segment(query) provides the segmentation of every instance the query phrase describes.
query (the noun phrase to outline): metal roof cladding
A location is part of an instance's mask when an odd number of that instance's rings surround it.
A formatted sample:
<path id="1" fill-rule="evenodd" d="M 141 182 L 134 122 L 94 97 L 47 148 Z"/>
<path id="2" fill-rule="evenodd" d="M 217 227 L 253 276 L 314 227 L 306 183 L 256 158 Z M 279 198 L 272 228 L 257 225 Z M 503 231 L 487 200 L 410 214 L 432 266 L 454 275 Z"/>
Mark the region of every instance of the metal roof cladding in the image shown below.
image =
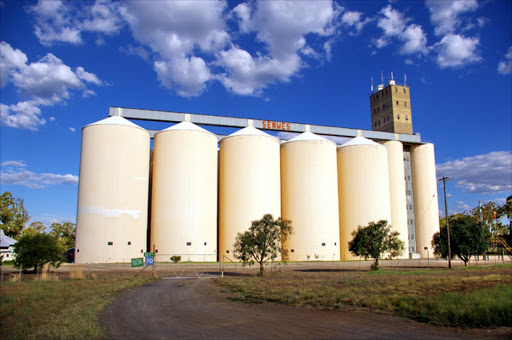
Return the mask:
<path id="1" fill-rule="evenodd" d="M 335 144 L 334 142 L 320 136 L 316 134 L 309 132 L 305 132 L 301 134 L 297 136 L 296 136 L 285 142 L 286 143 L 298 141 L 320 141 L 327 142 Z"/>
<path id="2" fill-rule="evenodd" d="M 250 135 L 259 136 L 270 137 L 276 139 L 278 139 L 277 138 L 273 136 L 255 128 L 250 126 L 245 128 L 244 128 L 233 133 L 228 136 L 228 137 L 239 136 L 245 136 Z"/>
<path id="3" fill-rule="evenodd" d="M 196 131 L 212 134 L 214 134 L 213 133 L 195 124 L 190 122 L 185 121 L 180 123 L 179 123 L 169 127 L 161 131 L 183 130 Z"/>
<path id="4" fill-rule="evenodd" d="M 339 148 L 350 146 L 361 145 L 372 145 L 384 148 L 386 148 L 380 144 L 373 141 L 364 137 L 359 136 L 350 140 L 338 147 Z"/>
<path id="5" fill-rule="evenodd" d="M 119 125 L 133 127 L 142 129 L 144 129 L 139 126 L 124 118 L 119 116 L 112 116 L 110 117 L 91 124 L 85 126 L 84 128 L 89 126 L 98 125 Z"/>

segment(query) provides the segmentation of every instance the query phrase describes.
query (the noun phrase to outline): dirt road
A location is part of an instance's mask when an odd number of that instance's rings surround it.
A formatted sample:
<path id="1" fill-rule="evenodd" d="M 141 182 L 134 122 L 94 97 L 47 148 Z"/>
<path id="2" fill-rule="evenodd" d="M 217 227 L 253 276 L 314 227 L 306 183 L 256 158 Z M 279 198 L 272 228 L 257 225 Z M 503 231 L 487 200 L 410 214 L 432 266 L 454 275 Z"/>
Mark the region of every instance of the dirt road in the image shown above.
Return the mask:
<path id="1" fill-rule="evenodd" d="M 284 338 L 289 339 L 327 339 L 331 338 L 344 339 L 426 339 L 445 339 L 496 338 L 511 336 L 501 331 L 490 331 L 480 330 L 466 331 L 432 326 L 396 317 L 368 312 L 324 311 L 291 307 L 268 303 L 252 305 L 228 300 L 211 279 L 187 279 L 175 280 L 163 279 L 148 285 L 132 289 L 125 292 L 106 308 L 102 315 L 102 320 L 107 329 L 107 339 L 195 339 L 199 338 L 246 339 Z"/>

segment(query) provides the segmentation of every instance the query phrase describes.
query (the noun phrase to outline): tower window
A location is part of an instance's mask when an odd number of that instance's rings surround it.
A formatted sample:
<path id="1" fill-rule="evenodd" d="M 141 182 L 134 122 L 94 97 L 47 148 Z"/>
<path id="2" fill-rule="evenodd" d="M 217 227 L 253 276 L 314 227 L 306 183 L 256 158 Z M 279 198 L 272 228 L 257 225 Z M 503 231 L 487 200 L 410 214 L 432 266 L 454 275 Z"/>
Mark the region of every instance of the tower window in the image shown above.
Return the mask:
<path id="1" fill-rule="evenodd" d="M 131 241 L 127 241 L 129 242 L 126 244 L 131 245 Z"/>
<path id="2" fill-rule="evenodd" d="M 377 122 L 376 123 L 375 121 L 374 126 L 377 127 Z"/>
<path id="3" fill-rule="evenodd" d="M 378 126 L 380 126 L 380 119 L 378 122 Z"/>
<path id="4" fill-rule="evenodd" d="M 376 109 L 375 110 L 374 108 L 373 113 L 376 114 Z"/>
<path id="5" fill-rule="evenodd" d="M 385 108 L 385 104 L 383 104 L 383 111 Z"/>
<path id="6" fill-rule="evenodd" d="M 403 92 L 406 93 L 406 89 L 404 87 Z"/>
<path id="7" fill-rule="evenodd" d="M 408 120 L 408 116 L 406 116 L 406 120 Z"/>
<path id="8" fill-rule="evenodd" d="M 379 107 L 377 107 L 377 112 L 379 112 Z"/>
<path id="9" fill-rule="evenodd" d="M 397 118 L 398 119 L 400 119 L 400 115 L 398 113 Z"/>
<path id="10" fill-rule="evenodd" d="M 292 249 L 289 251 L 293 253 L 294 251 L 294 249 Z"/>
<path id="11" fill-rule="evenodd" d="M 399 105 L 399 101 L 396 101 L 396 105 L 398 106 Z"/>
<path id="12" fill-rule="evenodd" d="M 398 88 L 396 86 L 395 88 L 395 92 L 397 92 Z"/>
<path id="13" fill-rule="evenodd" d="M 191 246 L 191 242 L 186 242 L 186 246 Z"/>
<path id="14" fill-rule="evenodd" d="M 113 245 L 113 242 L 108 242 L 109 247 L 110 246 Z"/>
<path id="15" fill-rule="evenodd" d="M 387 119 L 388 123 L 390 120 L 390 116 L 388 116 Z"/>
<path id="16" fill-rule="evenodd" d="M 204 242 L 204 246 L 208 245 L 207 244 L 207 242 Z"/>
<path id="17" fill-rule="evenodd" d="M 407 107 L 407 102 L 404 102 L 404 106 Z"/>

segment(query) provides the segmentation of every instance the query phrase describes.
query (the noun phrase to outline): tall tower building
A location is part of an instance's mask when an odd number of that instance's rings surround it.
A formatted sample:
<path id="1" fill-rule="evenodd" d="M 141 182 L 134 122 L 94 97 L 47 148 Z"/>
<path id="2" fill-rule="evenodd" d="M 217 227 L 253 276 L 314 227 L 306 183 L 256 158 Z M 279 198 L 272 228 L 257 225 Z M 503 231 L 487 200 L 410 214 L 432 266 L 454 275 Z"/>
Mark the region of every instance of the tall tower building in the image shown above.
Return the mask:
<path id="1" fill-rule="evenodd" d="M 373 94 L 373 83 L 372 86 L 372 93 L 370 97 L 371 114 L 372 130 L 379 131 L 403 134 L 413 134 L 411 113 L 410 90 L 408 86 L 396 85 L 395 81 L 392 79 L 388 81 L 387 86 L 381 84 L 377 86 L 377 91 Z"/>

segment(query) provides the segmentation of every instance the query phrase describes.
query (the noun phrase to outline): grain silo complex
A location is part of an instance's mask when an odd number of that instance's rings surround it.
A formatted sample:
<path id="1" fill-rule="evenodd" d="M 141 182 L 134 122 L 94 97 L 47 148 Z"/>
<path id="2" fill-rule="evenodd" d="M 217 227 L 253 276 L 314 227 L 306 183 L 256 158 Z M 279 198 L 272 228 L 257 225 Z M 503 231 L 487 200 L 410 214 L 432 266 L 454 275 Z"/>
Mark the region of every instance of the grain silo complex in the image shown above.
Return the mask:
<path id="1" fill-rule="evenodd" d="M 323 138 L 308 131 L 281 144 L 281 181 L 282 217 L 291 220 L 294 228 L 294 233 L 290 235 L 285 247 L 288 251 L 288 260 L 293 261 L 320 260 L 339 260 L 339 226 L 336 155 L 336 143 Z"/>
<path id="2" fill-rule="evenodd" d="M 439 225 L 437 183 L 435 168 L 434 144 L 429 143 L 411 147 L 411 157 L 413 176 L 413 187 L 415 195 L 414 206 L 416 225 L 416 231 L 417 249 L 422 257 L 433 257 L 433 251 L 431 243 L 432 235 L 439 230 Z"/>
<path id="3" fill-rule="evenodd" d="M 388 141 L 383 143 L 387 150 L 388 160 L 389 183 L 390 187 L 391 225 L 392 231 L 399 233 L 399 237 L 404 243 L 406 249 L 408 249 L 408 226 L 407 207 L 405 174 L 404 159 L 403 144 L 398 141 Z M 409 258 L 408 252 L 404 252 L 401 258 Z"/>
<path id="4" fill-rule="evenodd" d="M 114 116 L 86 126 L 82 131 L 82 139 L 76 237 L 75 252 L 75 262 L 80 263 L 127 262 L 132 258 L 140 257 L 146 249 L 148 198 L 150 133 L 122 117 Z"/>
<path id="5" fill-rule="evenodd" d="M 280 154 L 279 140 L 272 136 L 253 127 L 247 127 L 222 139 L 220 143 L 219 160 L 219 255 L 234 260 L 233 253 L 233 246 L 237 233 L 243 232 L 249 228 L 252 221 L 262 218 L 264 214 L 271 213 L 275 219 L 281 215 Z"/>
<path id="6" fill-rule="evenodd" d="M 434 233 L 439 231 L 439 217 L 434 145 L 422 142 L 419 133 L 413 134 L 409 86 L 396 85 L 392 78 L 386 86 L 382 84 L 369 96 L 372 130 L 365 130 L 277 121 L 163 111 L 110 107 L 109 118 L 83 127 L 78 203 L 75 260 L 79 263 L 127 262 L 132 258 L 140 258 L 147 251 L 156 253 L 156 262 L 169 262 L 172 256 L 180 256 L 182 261 L 235 262 L 234 245 L 237 234 L 245 232 L 254 220 L 259 220 L 266 214 L 291 220 L 294 231 L 283 245 L 288 251 L 286 261 L 345 261 L 360 260 L 347 250 L 356 228 L 381 220 L 387 220 L 393 231 L 398 231 L 407 248 L 400 258 L 420 258 L 434 257 L 431 242 Z M 130 122 L 134 119 L 142 124 L 166 124 L 164 130 L 149 130 Z M 343 136 L 344 143 L 337 144 L 329 139 L 338 141 Z M 154 143 L 150 162 L 151 137 Z M 223 136 L 219 131 L 231 133 Z"/>
<path id="7" fill-rule="evenodd" d="M 195 261 L 217 261 L 217 193 L 217 136 L 189 122 L 182 122 L 157 133 L 154 138 L 152 182 L 151 227 L 151 245 L 157 254 L 156 260 L 169 260 L 171 256 L 181 256 L 182 260 Z"/>
<path id="8" fill-rule="evenodd" d="M 339 213 L 340 243 L 341 260 L 351 260 L 356 258 L 348 251 L 348 242 L 353 238 L 352 233 L 359 226 L 366 226 L 370 222 L 376 222 L 380 220 L 387 220 L 392 225 L 391 215 L 388 164 L 387 152 L 385 147 L 368 139 L 359 136 L 341 145 L 337 150 Z"/>

